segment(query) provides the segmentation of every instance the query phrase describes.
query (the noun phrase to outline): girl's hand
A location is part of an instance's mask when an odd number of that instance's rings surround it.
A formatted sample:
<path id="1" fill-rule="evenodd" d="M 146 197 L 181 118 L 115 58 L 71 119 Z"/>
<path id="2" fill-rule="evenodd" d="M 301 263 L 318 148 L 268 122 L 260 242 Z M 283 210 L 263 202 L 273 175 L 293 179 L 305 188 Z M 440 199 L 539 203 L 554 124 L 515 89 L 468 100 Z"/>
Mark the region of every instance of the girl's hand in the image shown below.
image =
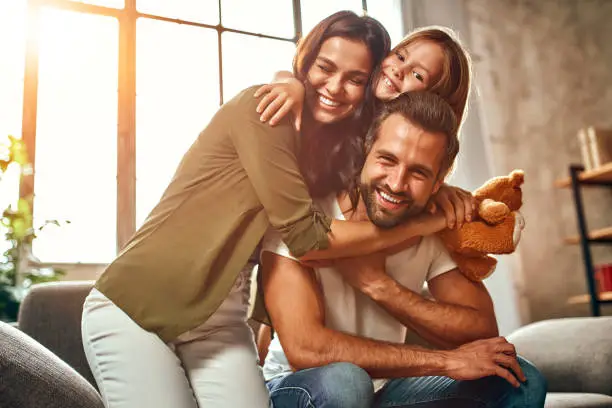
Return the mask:
<path id="1" fill-rule="evenodd" d="M 300 81 L 292 77 L 276 82 L 262 86 L 255 92 L 254 96 L 258 97 L 265 94 L 259 103 L 256 109 L 257 113 L 260 113 L 260 121 L 265 122 L 269 120 L 271 126 L 275 125 L 291 111 L 294 115 L 295 119 L 294 124 L 296 130 L 299 131 L 301 127 L 302 112 L 303 108 L 305 91 L 304 86 Z"/>
<path id="2" fill-rule="evenodd" d="M 434 213 L 439 209 L 443 211 L 446 218 L 448 228 L 453 229 L 456 227 L 460 229 L 464 222 L 470 222 L 476 210 L 476 201 L 471 193 L 460 188 L 443 184 L 433 198 L 433 206 L 430 210 Z"/>
<path id="3" fill-rule="evenodd" d="M 425 211 L 420 214 L 407 220 L 406 223 L 411 224 L 411 231 L 403 244 L 405 248 L 406 248 L 419 242 L 418 238 L 434 234 L 447 228 L 447 221 L 445 216 L 439 212 L 434 214 Z"/>

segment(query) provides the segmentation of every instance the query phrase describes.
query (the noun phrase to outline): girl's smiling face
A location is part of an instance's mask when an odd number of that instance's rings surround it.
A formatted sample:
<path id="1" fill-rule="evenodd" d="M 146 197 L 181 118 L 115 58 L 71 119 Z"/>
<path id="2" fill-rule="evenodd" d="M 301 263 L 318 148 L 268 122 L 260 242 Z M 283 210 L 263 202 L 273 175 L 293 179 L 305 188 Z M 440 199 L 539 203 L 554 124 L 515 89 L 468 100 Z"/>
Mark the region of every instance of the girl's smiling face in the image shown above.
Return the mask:
<path id="1" fill-rule="evenodd" d="M 383 60 L 379 78 L 375 90 L 376 98 L 384 101 L 393 99 L 403 93 L 411 91 L 425 90 L 431 88 L 441 77 L 446 57 L 443 48 L 435 42 L 427 40 L 417 40 L 403 47 L 394 50 Z"/>

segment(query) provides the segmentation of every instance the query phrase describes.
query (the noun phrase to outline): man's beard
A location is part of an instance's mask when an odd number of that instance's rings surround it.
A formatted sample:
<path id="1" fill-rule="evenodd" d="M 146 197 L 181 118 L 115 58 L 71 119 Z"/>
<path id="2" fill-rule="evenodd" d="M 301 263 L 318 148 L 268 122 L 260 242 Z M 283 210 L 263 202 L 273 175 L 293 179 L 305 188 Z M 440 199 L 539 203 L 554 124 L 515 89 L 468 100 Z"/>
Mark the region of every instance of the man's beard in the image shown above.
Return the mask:
<path id="1" fill-rule="evenodd" d="M 402 197 L 402 210 L 395 213 L 391 214 L 385 209 L 379 206 L 377 202 L 376 191 L 377 188 L 388 193 L 390 189 L 383 189 L 373 184 L 366 185 L 362 183 L 360 186 L 360 192 L 366 208 L 367 214 L 372 223 L 378 227 L 383 228 L 392 228 L 404 222 L 405 221 L 422 213 L 428 205 L 429 201 L 423 206 L 416 203 L 409 195 L 404 193 Z M 394 198 L 398 195 L 393 194 Z"/>

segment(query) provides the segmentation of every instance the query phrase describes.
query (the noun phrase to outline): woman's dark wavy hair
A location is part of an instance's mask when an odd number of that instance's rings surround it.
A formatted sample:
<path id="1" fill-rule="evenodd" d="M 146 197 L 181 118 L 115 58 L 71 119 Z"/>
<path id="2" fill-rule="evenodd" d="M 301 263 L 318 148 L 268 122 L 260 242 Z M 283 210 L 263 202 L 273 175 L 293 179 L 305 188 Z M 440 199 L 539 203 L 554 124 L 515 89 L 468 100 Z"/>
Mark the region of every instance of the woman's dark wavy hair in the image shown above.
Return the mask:
<path id="1" fill-rule="evenodd" d="M 343 191 L 353 191 L 356 182 L 354 175 L 360 168 L 362 160 L 364 137 L 374 115 L 375 103 L 374 89 L 379 67 L 390 51 L 390 40 L 388 32 L 377 20 L 367 16 L 361 16 L 349 11 L 341 11 L 327 17 L 318 24 L 303 38 L 299 41 L 293 63 L 294 76 L 303 82 L 306 82 L 307 74 L 319 54 L 322 44 L 329 38 L 338 37 L 361 42 L 369 49 L 372 59 L 372 72 L 366 87 L 364 101 L 352 116 L 337 123 L 325 126 L 315 135 L 304 142 L 300 159 L 301 170 L 313 197 L 324 197 L 331 193 Z M 351 197 L 352 204 L 356 205 L 358 197 Z"/>

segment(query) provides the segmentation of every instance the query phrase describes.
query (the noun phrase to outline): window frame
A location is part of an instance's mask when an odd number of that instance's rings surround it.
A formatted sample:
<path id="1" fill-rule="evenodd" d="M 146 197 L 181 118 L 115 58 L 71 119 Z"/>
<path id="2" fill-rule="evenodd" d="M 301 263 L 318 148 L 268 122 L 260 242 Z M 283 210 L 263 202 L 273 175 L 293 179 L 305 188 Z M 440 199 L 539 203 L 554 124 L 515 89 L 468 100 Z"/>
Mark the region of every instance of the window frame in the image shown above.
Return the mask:
<path id="1" fill-rule="evenodd" d="M 288 38 L 229 28 L 223 26 L 222 0 L 218 0 L 219 24 L 213 25 L 139 12 L 136 7 L 136 0 L 125 0 L 124 8 L 114 8 L 82 3 L 69 0 L 27 0 L 27 17 L 26 50 L 23 93 L 22 138 L 27 147 L 33 170 L 30 174 L 22 177 L 20 184 L 19 197 L 32 196 L 35 190 L 34 175 L 36 168 L 36 139 L 38 96 L 38 73 L 39 69 L 37 36 L 38 22 L 41 7 L 46 7 L 113 17 L 118 20 L 119 28 L 118 89 L 117 144 L 117 162 L 116 247 L 118 253 L 136 231 L 136 52 L 136 26 L 138 18 L 144 18 L 217 30 L 218 43 L 219 99 L 220 106 L 224 102 L 223 87 L 223 50 L 222 33 L 229 32 L 263 38 L 297 43 L 302 34 L 301 0 L 291 0 L 293 5 L 294 37 Z M 362 0 L 363 11 L 367 14 L 367 0 Z"/>

